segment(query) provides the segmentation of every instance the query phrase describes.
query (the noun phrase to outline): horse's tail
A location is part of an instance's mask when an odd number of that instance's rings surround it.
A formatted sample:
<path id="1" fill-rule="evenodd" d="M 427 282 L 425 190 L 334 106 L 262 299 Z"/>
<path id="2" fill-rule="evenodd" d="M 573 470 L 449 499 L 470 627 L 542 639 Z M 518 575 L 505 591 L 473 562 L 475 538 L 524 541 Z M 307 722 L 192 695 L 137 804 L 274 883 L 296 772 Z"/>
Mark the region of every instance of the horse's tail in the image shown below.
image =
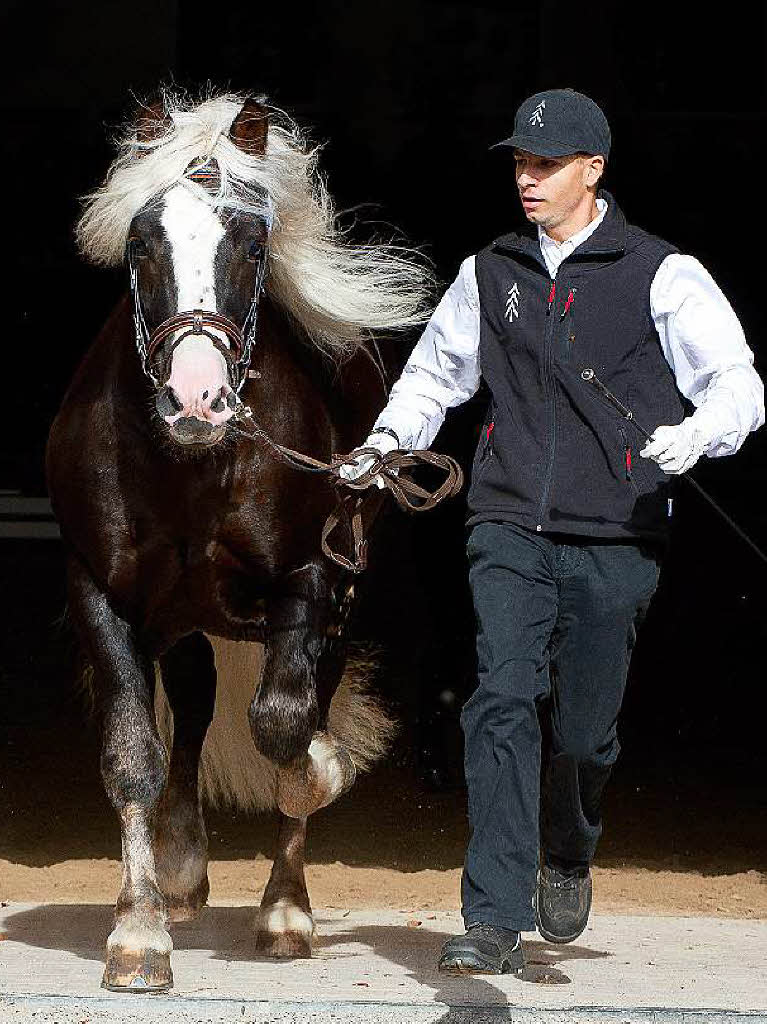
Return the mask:
<path id="1" fill-rule="evenodd" d="M 276 804 L 276 772 L 273 764 L 257 752 L 250 732 L 247 711 L 260 677 L 262 646 L 253 643 L 229 641 L 212 637 L 217 670 L 217 689 L 214 716 L 204 742 L 200 772 L 200 783 L 203 799 L 215 806 L 229 806 L 254 811 L 273 808 Z M 397 727 L 379 701 L 367 688 L 376 666 L 375 652 L 368 646 L 352 644 L 345 671 L 331 704 L 328 727 L 333 736 L 348 750 L 358 770 L 364 770 L 386 753 Z M 169 748 L 172 736 L 172 715 L 162 685 L 156 687 L 156 706 L 158 726 Z"/>

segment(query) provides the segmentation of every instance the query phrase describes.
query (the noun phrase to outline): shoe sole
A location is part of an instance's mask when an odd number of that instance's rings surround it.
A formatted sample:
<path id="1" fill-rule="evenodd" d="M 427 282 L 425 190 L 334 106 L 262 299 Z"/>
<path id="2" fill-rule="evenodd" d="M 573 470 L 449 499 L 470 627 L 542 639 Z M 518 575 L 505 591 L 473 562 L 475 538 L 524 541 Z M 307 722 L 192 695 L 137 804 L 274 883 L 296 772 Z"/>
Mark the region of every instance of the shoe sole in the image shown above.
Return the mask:
<path id="1" fill-rule="evenodd" d="M 567 944 L 573 942 L 582 934 L 586 927 L 586 924 L 579 931 L 567 936 L 563 936 L 555 935 L 547 931 L 540 921 L 536 911 L 536 923 L 537 929 L 541 937 L 546 941 L 553 944 Z"/>
<path id="2" fill-rule="evenodd" d="M 468 954 L 464 959 L 459 955 L 454 955 L 447 961 L 440 961 L 437 966 L 440 973 L 455 975 L 477 974 L 492 975 L 498 975 L 511 974 L 517 976 L 522 976 L 524 969 L 524 958 L 520 949 L 509 959 L 503 959 L 500 968 L 496 967 L 492 961 L 483 959 L 473 954 Z"/>

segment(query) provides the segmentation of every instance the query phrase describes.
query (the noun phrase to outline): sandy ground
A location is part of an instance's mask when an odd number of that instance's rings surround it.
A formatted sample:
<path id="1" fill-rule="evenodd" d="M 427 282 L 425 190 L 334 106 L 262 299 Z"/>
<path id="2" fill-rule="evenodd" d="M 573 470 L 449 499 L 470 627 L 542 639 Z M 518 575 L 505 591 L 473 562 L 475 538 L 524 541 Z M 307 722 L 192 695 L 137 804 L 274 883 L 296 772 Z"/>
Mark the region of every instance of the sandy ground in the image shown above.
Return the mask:
<path id="1" fill-rule="evenodd" d="M 622 914 L 696 915 L 747 918 L 767 918 L 767 887 L 762 874 L 755 870 L 710 878 L 698 872 L 687 873 L 631 868 L 596 868 L 594 872 L 594 912 Z M 305 873 L 314 908 L 351 909 L 400 909 L 417 912 L 459 909 L 460 868 L 446 871 L 425 870 L 407 874 L 393 869 L 351 867 L 340 862 L 324 865 L 310 864 Z M 112 859 L 65 860 L 42 869 L 0 860 L 0 890 L 5 902 L 112 903 L 120 885 L 120 863 Z M 212 861 L 210 865 L 211 903 L 221 906 L 259 903 L 272 863 L 261 856 L 254 861 Z"/>
<path id="2" fill-rule="evenodd" d="M 596 912 L 767 918 L 767 875 L 764 871 L 765 821 L 760 793 L 739 791 L 736 809 L 729 788 L 701 793 L 700 788 L 677 779 L 672 799 L 661 777 L 636 785 L 629 766 L 614 780 L 605 811 L 606 828 L 594 870 L 594 905 Z M 426 912 L 459 908 L 460 871 L 466 839 L 465 792 L 427 792 L 406 766 L 389 763 L 360 778 L 352 793 L 310 819 L 306 875 L 314 908 L 388 908 Z M 119 839 L 116 822 L 101 792 L 94 765 L 87 765 L 73 787 L 63 777 L 35 775 L 34 765 L 45 767 L 46 756 L 21 757 L 0 843 L 0 902 L 113 903 L 120 884 Z M 269 875 L 277 818 L 268 814 L 249 819 L 232 812 L 209 812 L 211 903 L 222 905 L 257 905 Z"/>

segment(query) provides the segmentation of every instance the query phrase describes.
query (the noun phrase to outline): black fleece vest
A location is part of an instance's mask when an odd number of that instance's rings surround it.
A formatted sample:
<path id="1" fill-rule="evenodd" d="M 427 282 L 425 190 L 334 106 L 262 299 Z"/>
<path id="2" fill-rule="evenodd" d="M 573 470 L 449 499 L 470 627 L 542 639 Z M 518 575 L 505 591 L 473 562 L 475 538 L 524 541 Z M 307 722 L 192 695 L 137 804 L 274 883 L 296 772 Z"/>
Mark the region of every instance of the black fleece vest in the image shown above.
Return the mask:
<path id="1" fill-rule="evenodd" d="M 590 367 L 613 394 L 632 409 L 638 422 L 651 432 L 659 425 L 680 423 L 686 408 L 661 349 L 649 306 L 650 285 L 660 264 L 675 248 L 627 223 L 609 193 L 601 193 L 609 205 L 603 223 L 560 265 L 555 282 L 551 281 L 537 238 L 514 234 L 501 237 L 475 257 L 480 303 L 480 368 L 491 393 L 491 403 L 476 452 L 469 495 L 470 524 L 492 519 L 512 521 L 535 531 L 607 538 L 664 538 L 670 517 L 671 480 L 652 461 L 638 457 L 644 439 L 580 375 Z"/>

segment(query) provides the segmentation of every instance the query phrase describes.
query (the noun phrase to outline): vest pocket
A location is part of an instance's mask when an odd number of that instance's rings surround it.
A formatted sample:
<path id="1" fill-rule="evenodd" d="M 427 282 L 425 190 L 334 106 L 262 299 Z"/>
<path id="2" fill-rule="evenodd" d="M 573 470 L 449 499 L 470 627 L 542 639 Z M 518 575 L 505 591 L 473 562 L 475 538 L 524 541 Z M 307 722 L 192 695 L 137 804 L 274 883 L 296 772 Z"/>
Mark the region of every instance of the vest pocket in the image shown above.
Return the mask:
<path id="1" fill-rule="evenodd" d="M 475 483 L 479 482 L 487 467 L 494 458 L 495 407 L 492 405 L 482 428 L 473 475 Z"/>
<path id="2" fill-rule="evenodd" d="M 483 460 L 485 459 L 492 458 L 494 454 L 493 439 L 493 435 L 495 427 L 495 422 L 493 417 L 485 428 L 485 440 L 483 454 Z"/>
<path id="3" fill-rule="evenodd" d="M 480 440 L 481 450 L 480 461 L 484 463 L 488 459 L 493 457 L 494 453 L 494 436 L 496 412 L 494 402 L 491 402 L 488 413 L 482 428 L 482 435 Z"/>
<path id="4" fill-rule="evenodd" d="M 638 494 L 639 490 L 634 473 L 634 457 L 635 453 L 634 448 L 630 442 L 626 431 L 623 427 L 618 428 L 622 474 L 626 482 L 630 484 L 634 491 Z"/>

